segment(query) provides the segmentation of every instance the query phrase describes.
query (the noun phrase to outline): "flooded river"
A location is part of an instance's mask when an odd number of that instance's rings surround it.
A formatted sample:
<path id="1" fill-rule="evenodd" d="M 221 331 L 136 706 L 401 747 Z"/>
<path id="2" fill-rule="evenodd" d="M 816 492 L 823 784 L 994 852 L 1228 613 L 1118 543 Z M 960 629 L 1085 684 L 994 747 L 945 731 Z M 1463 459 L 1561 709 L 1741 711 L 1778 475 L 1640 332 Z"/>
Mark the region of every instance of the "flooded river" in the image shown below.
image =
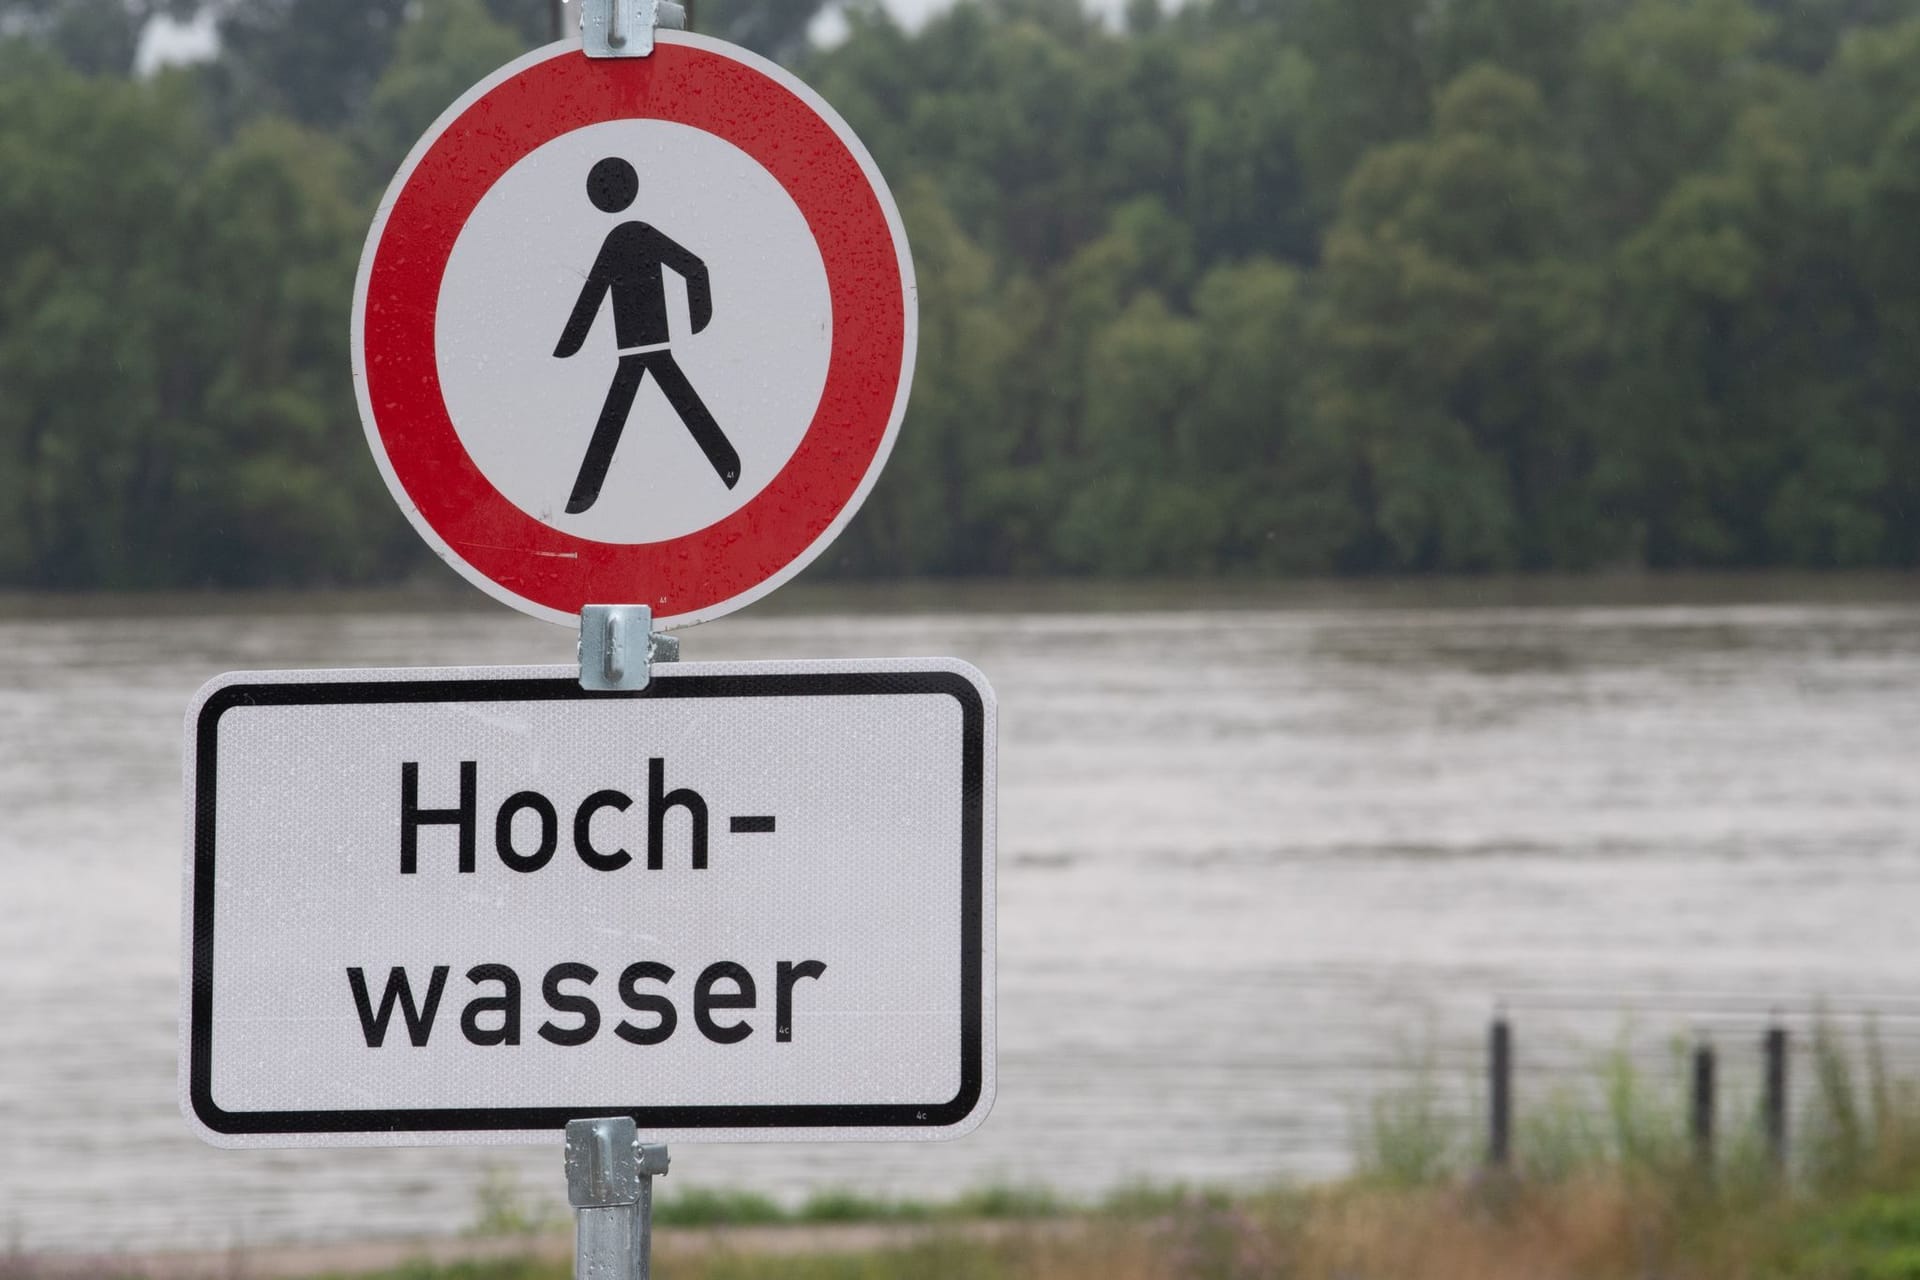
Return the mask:
<path id="1" fill-rule="evenodd" d="M 815 601 L 822 613 L 752 613 L 687 634 L 689 658 L 958 655 L 985 671 L 1000 696 L 999 1103 L 979 1133 L 951 1145 L 678 1146 L 667 1184 L 759 1190 L 789 1201 L 830 1186 L 941 1199 L 984 1184 L 1039 1183 L 1087 1196 L 1130 1181 L 1252 1183 L 1348 1168 L 1366 1101 L 1424 1059 L 1468 1085 L 1487 1016 L 1500 1001 L 1517 1010 L 1523 1053 L 1579 1032 L 1600 1042 L 1624 1017 L 1683 1031 L 1717 1018 L 1741 1037 L 1770 1009 L 1807 1010 L 1818 999 L 1912 1013 L 1920 896 L 1920 585 L 1883 581 L 1857 591 L 1673 590 L 1619 603 L 1534 602 L 1467 585 L 1439 593 L 1055 600 L 1044 592 Z M 347 609 L 57 609 L 17 601 L 0 634 L 0 1246 L 143 1248 L 459 1231 L 473 1222 L 482 1178 L 517 1180 L 530 1197 L 561 1198 L 559 1149 L 230 1153 L 201 1147 L 174 1107 L 182 713 L 195 688 L 231 669 L 566 662 L 571 635 L 512 615 L 393 605 Z"/>

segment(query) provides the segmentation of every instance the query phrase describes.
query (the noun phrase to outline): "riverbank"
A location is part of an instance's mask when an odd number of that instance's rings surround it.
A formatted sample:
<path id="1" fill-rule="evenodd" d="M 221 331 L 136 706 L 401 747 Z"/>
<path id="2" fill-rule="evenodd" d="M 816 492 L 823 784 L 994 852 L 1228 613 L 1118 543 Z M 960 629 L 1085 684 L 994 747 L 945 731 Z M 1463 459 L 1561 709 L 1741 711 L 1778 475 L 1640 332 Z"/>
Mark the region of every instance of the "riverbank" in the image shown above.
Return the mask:
<path id="1" fill-rule="evenodd" d="M 843 580 L 806 575 L 741 614 L 745 619 L 918 614 L 1051 613 L 1352 609 L 1605 608 L 1901 604 L 1920 600 L 1920 573 L 1892 571 L 1621 572 L 1580 575 L 1544 574 L 1389 576 L 1334 578 L 1217 577 L 1192 579 L 994 578 Z M 382 587 L 242 591 L 62 592 L 0 590 L 0 621 L 138 616 L 169 618 L 248 616 L 267 617 L 393 613 L 512 615 L 450 572 L 431 565 L 415 580 Z"/>
<path id="2" fill-rule="evenodd" d="M 679 1280 L 1154 1280 L 1891 1280 L 1920 1280 L 1920 1082 L 1891 1068 L 1876 1031 L 1862 1054 L 1822 1020 L 1809 1049 L 1813 1080 L 1790 1148 L 1752 1111 L 1709 1139 L 1689 1124 L 1682 1094 L 1619 1056 L 1595 1069 L 1584 1095 L 1570 1091 L 1523 1117 L 1504 1164 L 1488 1165 L 1472 1118 L 1436 1110 L 1433 1082 L 1424 1078 L 1378 1095 L 1355 1139 L 1354 1175 L 1334 1182 L 1242 1192 L 1137 1185 L 1077 1203 L 1043 1187 L 989 1187 L 943 1202 L 821 1192 L 790 1208 L 757 1193 L 685 1187 L 656 1202 L 655 1249 L 661 1273 Z M 461 1237 L 134 1255 L 0 1254 L 0 1280 L 567 1280 L 572 1252 L 568 1210 L 500 1176 L 482 1185 Z"/>
<path id="3" fill-rule="evenodd" d="M 1676 1280 L 1906 1280 L 1920 1277 L 1920 1183 L 1909 1169 L 1888 1180 L 1838 1193 L 1716 1188 L 1614 1170 L 1551 1183 L 1475 1179 L 1440 1187 L 1390 1187 L 1360 1182 L 1239 1197 L 1200 1194 L 1027 1219 L 661 1228 L 655 1240 L 658 1271 L 674 1280 L 1077 1280 L 1635 1280 L 1652 1275 Z M 5 1280 L 567 1280 L 572 1241 L 562 1232 L 535 1235 L 126 1258 L 0 1258 Z"/>

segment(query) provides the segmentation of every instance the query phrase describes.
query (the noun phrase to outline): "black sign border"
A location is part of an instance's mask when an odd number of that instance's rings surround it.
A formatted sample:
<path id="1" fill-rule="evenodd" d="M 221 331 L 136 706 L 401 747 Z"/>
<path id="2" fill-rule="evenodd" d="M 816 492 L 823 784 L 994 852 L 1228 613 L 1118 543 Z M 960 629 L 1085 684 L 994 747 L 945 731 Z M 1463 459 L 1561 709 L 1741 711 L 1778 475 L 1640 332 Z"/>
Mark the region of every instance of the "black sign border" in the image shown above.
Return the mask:
<path id="1" fill-rule="evenodd" d="M 234 1137 L 560 1131 L 573 1119 L 631 1116 L 642 1133 L 695 1130 L 938 1129 L 955 1127 L 973 1114 L 983 1086 L 985 709 L 980 689 L 957 671 L 714 674 L 663 677 L 638 692 L 590 692 L 568 677 L 264 683 L 230 685 L 216 690 L 201 707 L 196 723 L 188 1097 L 196 1118 L 213 1133 Z M 954 1098 L 933 1104 L 866 1104 L 633 1106 L 230 1112 L 212 1100 L 212 1016 L 218 725 L 223 714 L 237 707 L 406 704 L 445 702 L 571 702 L 794 697 L 920 696 L 951 695 L 962 708 L 962 830 L 961 1083 Z"/>

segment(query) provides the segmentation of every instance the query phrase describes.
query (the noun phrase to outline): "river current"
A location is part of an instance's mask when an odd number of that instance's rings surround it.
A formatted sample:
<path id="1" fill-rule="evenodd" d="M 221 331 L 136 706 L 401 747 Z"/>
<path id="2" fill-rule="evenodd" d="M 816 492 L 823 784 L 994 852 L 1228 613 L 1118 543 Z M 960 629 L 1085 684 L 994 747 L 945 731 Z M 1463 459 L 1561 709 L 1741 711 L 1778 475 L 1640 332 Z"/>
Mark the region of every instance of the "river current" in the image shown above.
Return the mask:
<path id="1" fill-rule="evenodd" d="M 1470 1113 L 1487 1017 L 1511 1009 L 1522 1052 L 1522 1100 L 1579 1079 L 1592 1054 L 1631 1038 L 1657 1073 L 1666 1039 L 1712 1033 L 1743 1055 L 1765 1018 L 1882 1014 L 1889 1053 L 1920 1059 L 1913 956 L 1920 905 L 1920 586 L 1898 581 L 1855 592 L 1677 590 L 1615 603 L 1536 602 L 1479 591 L 1051 600 L 1046 592 L 815 602 L 816 613 L 750 613 L 687 634 L 689 658 L 957 655 L 984 670 L 1000 696 L 998 1103 L 983 1129 L 960 1142 L 919 1145 L 677 1146 L 663 1197 L 690 1186 L 752 1189 L 791 1202 L 828 1187 L 941 1199 L 987 1184 L 1037 1184 L 1088 1197 L 1133 1181 L 1247 1184 L 1339 1174 L 1363 1145 L 1371 1100 L 1424 1078 Z M 485 1180 L 558 1204 L 564 1191 L 558 1147 L 231 1153 L 201 1146 L 175 1106 L 183 710 L 201 682 L 232 669 L 567 662 L 571 635 L 512 615 L 388 603 L 347 608 L 229 602 L 165 609 L 30 602 L 0 616 L 0 1240 L 29 1249 L 153 1248 L 454 1232 L 472 1224 Z"/>

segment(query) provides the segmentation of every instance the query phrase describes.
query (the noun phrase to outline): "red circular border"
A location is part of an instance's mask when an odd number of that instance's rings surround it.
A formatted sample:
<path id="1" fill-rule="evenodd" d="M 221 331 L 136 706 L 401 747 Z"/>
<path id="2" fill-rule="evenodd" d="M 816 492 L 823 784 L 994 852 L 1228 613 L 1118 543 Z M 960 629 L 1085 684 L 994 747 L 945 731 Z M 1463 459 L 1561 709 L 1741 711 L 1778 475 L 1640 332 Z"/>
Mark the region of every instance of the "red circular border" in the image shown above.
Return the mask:
<path id="1" fill-rule="evenodd" d="M 573 615 L 589 603 L 647 603 L 661 619 L 688 616 L 734 599 L 774 576 L 811 548 L 857 494 L 889 430 L 905 359 L 906 321 L 901 247 L 865 169 L 832 125 L 792 91 L 753 67 L 706 49 L 662 42 L 648 58 L 594 59 L 562 51 L 495 84 L 447 125 L 424 153 L 392 202 L 366 277 L 362 340 L 367 402 L 393 473 L 414 507 L 454 555 L 508 592 L 541 607 Z M 458 438 L 441 393 L 435 342 L 439 294 L 453 244 L 479 201 L 508 169 L 539 146 L 576 129 L 609 120 L 638 118 L 681 123 L 720 136 L 762 164 L 797 203 L 823 255 L 832 305 L 832 347 L 824 392 L 807 433 L 781 472 L 745 506 L 703 530 L 660 543 L 618 544 L 582 539 L 545 525 L 518 508 L 481 473 Z"/>

